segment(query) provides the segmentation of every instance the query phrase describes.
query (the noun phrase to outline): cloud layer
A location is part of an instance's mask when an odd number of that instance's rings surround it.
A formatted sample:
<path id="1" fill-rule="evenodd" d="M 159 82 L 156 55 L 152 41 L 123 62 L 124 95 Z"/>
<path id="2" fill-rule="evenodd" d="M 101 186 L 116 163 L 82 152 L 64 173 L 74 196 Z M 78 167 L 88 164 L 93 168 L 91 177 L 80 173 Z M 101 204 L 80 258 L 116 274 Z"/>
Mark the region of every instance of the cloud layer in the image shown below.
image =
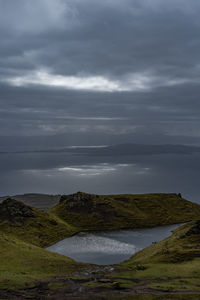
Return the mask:
<path id="1" fill-rule="evenodd" d="M 0 151 L 45 149 L 78 145 L 109 145 L 125 143 L 154 144 L 177 144 L 200 145 L 200 104 L 199 100 L 200 88 L 200 40 L 199 36 L 200 26 L 200 4 L 198 0 L 131 0 L 33 0 L 0 0 L 0 140 Z M 66 163 L 66 157 L 56 168 L 76 168 L 77 162 Z M 39 159 L 42 171 L 44 162 L 42 155 Z M 92 173 L 93 169 L 89 167 L 87 172 Z M 88 165 L 83 160 L 81 165 Z M 102 159 L 101 164 L 106 163 Z"/>

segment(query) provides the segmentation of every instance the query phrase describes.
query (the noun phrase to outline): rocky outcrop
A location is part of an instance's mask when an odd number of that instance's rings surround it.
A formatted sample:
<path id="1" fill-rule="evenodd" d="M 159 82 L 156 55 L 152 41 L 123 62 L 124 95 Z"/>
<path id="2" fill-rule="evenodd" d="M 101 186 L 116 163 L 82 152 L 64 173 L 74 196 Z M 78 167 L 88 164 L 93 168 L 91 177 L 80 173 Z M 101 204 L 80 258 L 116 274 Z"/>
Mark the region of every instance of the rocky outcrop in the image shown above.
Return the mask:
<path id="1" fill-rule="evenodd" d="M 111 216 L 114 212 L 114 211 L 113 207 L 104 201 L 103 197 L 98 195 L 85 193 L 83 192 L 79 192 L 69 195 L 65 195 L 61 196 L 60 201 L 61 204 L 64 205 L 65 209 L 69 212 L 74 212 L 87 214 L 92 213 L 96 213 L 101 214 L 105 217 L 108 213 Z"/>
<path id="2" fill-rule="evenodd" d="M 61 196 L 60 203 L 63 203 L 68 210 L 70 211 L 87 212 L 87 213 L 91 212 L 92 208 L 94 205 L 94 201 L 95 195 L 85 193 L 81 192 L 77 192 L 77 193 L 69 195 L 65 195 Z"/>
<path id="3" fill-rule="evenodd" d="M 190 236 L 194 234 L 196 235 L 200 235 L 200 220 L 196 220 L 198 221 L 195 221 L 189 230 L 184 233 L 184 234 L 180 236 L 180 238 L 184 238 L 188 236 Z"/>
<path id="4" fill-rule="evenodd" d="M 11 222 L 12 223 L 24 223 L 27 219 L 36 217 L 34 212 L 32 208 L 28 206 L 21 202 L 11 198 L 7 198 L 7 199 L 3 201 L 0 205 L 0 222 L 7 221 Z"/>

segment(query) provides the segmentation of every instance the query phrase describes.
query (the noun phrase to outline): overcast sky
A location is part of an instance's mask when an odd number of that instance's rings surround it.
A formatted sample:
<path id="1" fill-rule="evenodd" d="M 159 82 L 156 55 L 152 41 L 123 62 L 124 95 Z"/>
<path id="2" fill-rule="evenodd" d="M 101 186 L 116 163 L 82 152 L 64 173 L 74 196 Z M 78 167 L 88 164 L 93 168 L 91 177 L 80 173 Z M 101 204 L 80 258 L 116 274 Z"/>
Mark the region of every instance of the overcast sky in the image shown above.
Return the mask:
<path id="1" fill-rule="evenodd" d="M 200 4 L 199 0 L 89 0 L 0 0 L 0 150 L 33 149 L 53 148 L 76 145 L 110 145 L 126 143 L 149 144 L 179 144 L 200 146 L 200 97 Z M 9 193 L 8 178 L 12 178 L 10 167 L 2 172 L 0 180 L 5 187 L 1 193 Z M 12 193 L 34 189 L 36 185 L 30 185 L 25 190 L 22 183 L 12 189 Z M 40 163 L 35 168 L 39 171 L 43 170 L 43 156 L 37 156 Z M 53 167 L 66 168 L 66 157 L 63 161 Z M 197 176 L 197 168 L 193 163 L 194 171 L 193 176 Z M 58 193 L 59 185 L 52 190 Z M 121 190 L 126 190 L 125 185 L 121 185 Z M 114 183 L 109 192 L 114 191 Z M 124 157 L 123 164 L 129 159 Z M 85 164 L 84 157 L 80 163 Z M 133 163 L 140 161 L 135 158 Z M 13 178 L 12 185 L 16 186 Z M 166 170 L 166 166 L 161 169 Z"/>

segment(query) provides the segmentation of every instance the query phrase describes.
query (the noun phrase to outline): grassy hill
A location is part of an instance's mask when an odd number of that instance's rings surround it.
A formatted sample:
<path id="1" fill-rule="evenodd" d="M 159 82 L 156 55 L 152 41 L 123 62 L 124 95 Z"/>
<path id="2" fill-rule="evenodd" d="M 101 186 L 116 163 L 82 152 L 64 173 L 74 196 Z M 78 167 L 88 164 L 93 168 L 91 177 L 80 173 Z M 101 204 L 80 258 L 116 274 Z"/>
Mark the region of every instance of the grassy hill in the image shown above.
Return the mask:
<path id="1" fill-rule="evenodd" d="M 96 195 L 79 192 L 75 194 L 62 196 L 59 203 L 49 211 L 65 221 L 66 221 L 73 226 L 75 226 L 80 230 L 97 230 L 114 229 L 127 228 L 150 227 L 184 222 L 200 218 L 200 207 L 198 204 L 192 203 L 181 197 L 181 195 L 173 194 L 154 194 L 132 195 Z"/>
<path id="2" fill-rule="evenodd" d="M 57 217 L 47 212 L 41 211 L 37 209 L 28 206 L 21 202 L 14 199 L 9 198 L 0 203 L 0 231 L 7 235 L 11 235 L 16 237 L 26 242 L 29 242 L 37 246 L 46 247 L 70 235 L 74 234 L 77 230 L 72 226 L 61 220 Z"/>

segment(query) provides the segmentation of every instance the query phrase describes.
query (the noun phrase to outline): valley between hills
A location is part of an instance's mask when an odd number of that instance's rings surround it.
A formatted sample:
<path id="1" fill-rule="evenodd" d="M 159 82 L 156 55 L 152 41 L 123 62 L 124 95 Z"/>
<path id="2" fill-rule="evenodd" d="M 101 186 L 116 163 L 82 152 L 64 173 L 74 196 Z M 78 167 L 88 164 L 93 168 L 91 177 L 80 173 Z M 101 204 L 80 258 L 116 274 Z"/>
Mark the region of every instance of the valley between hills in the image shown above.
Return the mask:
<path id="1" fill-rule="evenodd" d="M 13 198 L 1 199 L 0 208 L 0 299 L 151 299 L 199 299 L 200 294 L 200 206 L 185 199 L 179 194 L 98 195 L 79 192 L 71 195 L 62 195 L 54 206 L 46 210 L 38 209 Z M 126 261 L 116 265 L 102 266 L 77 262 L 65 256 L 50 252 L 44 249 L 67 237 L 74 235 L 79 232 L 85 231 L 112 230 L 151 227 L 180 223 L 186 223 L 173 231 L 171 236 L 140 251 Z"/>

